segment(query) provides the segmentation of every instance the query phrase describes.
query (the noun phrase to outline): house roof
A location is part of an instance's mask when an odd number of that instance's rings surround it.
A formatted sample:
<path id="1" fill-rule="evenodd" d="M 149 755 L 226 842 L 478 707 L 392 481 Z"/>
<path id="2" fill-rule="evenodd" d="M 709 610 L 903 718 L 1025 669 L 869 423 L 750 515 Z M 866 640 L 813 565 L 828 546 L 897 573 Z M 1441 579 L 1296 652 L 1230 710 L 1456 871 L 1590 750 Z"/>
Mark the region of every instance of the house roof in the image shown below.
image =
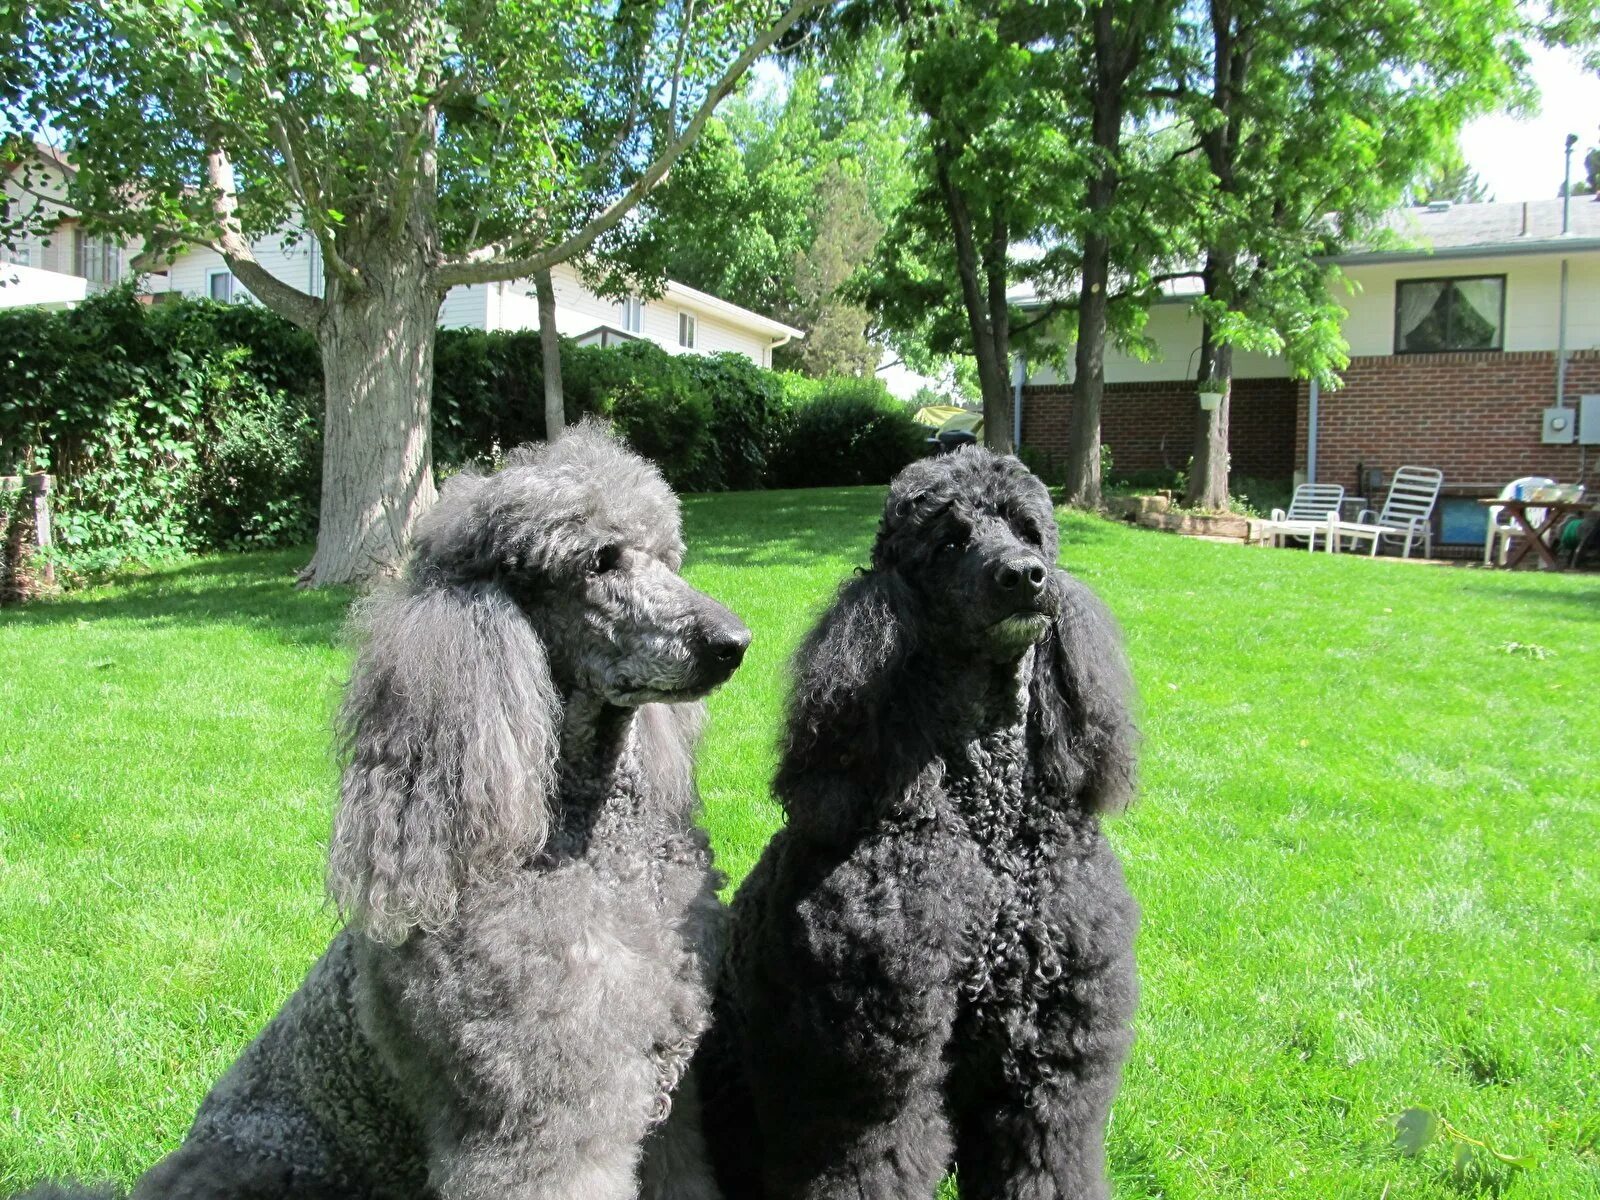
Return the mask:
<path id="1" fill-rule="evenodd" d="M 1411 242 L 1421 243 L 1438 256 L 1457 250 L 1537 246 L 1548 251 L 1568 242 L 1600 239 L 1600 203 L 1592 196 L 1571 197 L 1569 233 L 1562 233 L 1562 198 L 1533 201 L 1465 204 L 1440 203 L 1398 210 L 1384 223 L 1390 231 Z M 1369 256 L 1359 251 L 1342 257 L 1341 261 L 1350 261 Z M 1427 253 L 1422 248 L 1410 253 Z"/>
<path id="2" fill-rule="evenodd" d="M 734 319 L 747 326 L 753 326 L 775 337 L 783 337 L 787 339 L 800 339 L 805 336 L 803 331 L 713 295 L 672 280 L 667 280 L 664 287 L 664 296 L 704 310 L 714 314 Z"/>
<path id="3" fill-rule="evenodd" d="M 1538 254 L 1600 252 L 1600 200 L 1590 195 L 1572 196 L 1568 216 L 1568 232 L 1562 233 L 1562 198 L 1535 201 L 1468 204 L 1441 203 L 1395 210 L 1384 223 L 1385 229 L 1402 241 L 1398 246 L 1352 250 L 1329 261 L 1347 266 L 1429 259 L 1441 260 Z M 1159 303 L 1191 300 L 1203 293 L 1202 281 L 1197 276 L 1165 281 L 1159 286 Z M 1030 281 L 1009 288 L 1008 301 L 1024 309 L 1040 307 L 1053 297 L 1042 296 Z"/>

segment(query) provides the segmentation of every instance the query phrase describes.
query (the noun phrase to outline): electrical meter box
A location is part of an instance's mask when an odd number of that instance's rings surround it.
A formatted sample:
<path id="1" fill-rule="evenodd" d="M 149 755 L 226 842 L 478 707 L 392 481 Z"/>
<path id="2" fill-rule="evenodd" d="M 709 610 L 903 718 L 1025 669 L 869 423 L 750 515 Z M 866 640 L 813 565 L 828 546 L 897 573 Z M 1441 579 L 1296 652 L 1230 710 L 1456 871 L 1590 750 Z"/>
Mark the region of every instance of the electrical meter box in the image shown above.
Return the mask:
<path id="1" fill-rule="evenodd" d="M 1570 444 L 1575 440 L 1578 410 L 1572 407 L 1558 406 L 1544 409 L 1543 416 L 1541 442 L 1545 444 Z"/>
<path id="2" fill-rule="evenodd" d="M 1600 394 L 1588 394 L 1580 398 L 1578 408 L 1578 442 L 1583 445 L 1600 445 Z"/>

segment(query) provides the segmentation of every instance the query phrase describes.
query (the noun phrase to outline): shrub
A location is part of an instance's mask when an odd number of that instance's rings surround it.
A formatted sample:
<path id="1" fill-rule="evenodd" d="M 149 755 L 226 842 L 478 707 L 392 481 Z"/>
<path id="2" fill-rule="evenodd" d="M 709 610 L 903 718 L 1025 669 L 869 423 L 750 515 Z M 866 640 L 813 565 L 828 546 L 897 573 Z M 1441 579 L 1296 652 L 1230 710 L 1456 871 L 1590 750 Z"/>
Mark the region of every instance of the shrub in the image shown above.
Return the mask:
<path id="1" fill-rule="evenodd" d="M 761 368 L 741 355 L 726 353 L 711 357 L 683 357 L 679 359 L 705 391 L 711 403 L 711 453 L 713 460 L 706 490 L 751 490 L 763 487 L 779 426 L 785 410 L 785 400 L 779 375 Z"/>
<path id="2" fill-rule="evenodd" d="M 0 312 L 0 472 L 48 471 L 55 475 L 56 561 L 69 575 L 93 573 L 127 561 L 152 561 L 208 549 L 267 548 L 301 543 L 313 537 L 319 502 L 322 409 L 320 358 L 313 337 L 261 307 L 180 300 L 148 304 L 125 286 L 64 312 L 17 309 Z M 562 343 L 567 420 L 598 412 L 683 492 L 883 482 L 925 450 L 923 431 L 875 379 L 819 379 L 770 372 L 737 355 L 675 356 L 646 341 L 606 349 Z M 435 347 L 434 461 L 448 465 L 494 464 L 514 445 L 544 438 L 543 360 L 537 331 L 441 330 Z"/>
<path id="3" fill-rule="evenodd" d="M 776 487 L 807 487 L 886 483 L 898 471 L 927 451 L 925 430 L 914 422 L 910 409 L 893 399 L 879 380 L 841 377 L 818 379 L 789 374 L 784 377 L 787 405 L 770 463 L 769 484 Z"/>
<path id="4" fill-rule="evenodd" d="M 611 420 L 618 433 L 639 453 L 655 462 L 675 489 L 691 491 L 719 490 L 718 466 L 712 431 L 713 407 L 710 396 L 684 358 L 671 355 L 652 343 L 640 341 L 609 349 L 579 348 L 563 359 L 564 395 L 582 412 L 595 412 Z"/>

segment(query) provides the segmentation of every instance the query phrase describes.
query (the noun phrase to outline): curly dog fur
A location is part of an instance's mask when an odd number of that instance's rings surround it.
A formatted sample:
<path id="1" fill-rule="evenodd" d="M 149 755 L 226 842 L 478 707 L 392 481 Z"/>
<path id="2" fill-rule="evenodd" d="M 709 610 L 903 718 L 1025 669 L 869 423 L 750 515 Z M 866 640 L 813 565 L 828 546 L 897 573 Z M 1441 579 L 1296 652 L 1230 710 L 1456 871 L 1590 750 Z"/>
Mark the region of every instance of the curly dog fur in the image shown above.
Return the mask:
<path id="1" fill-rule="evenodd" d="M 418 530 L 406 574 L 364 606 L 365 639 L 340 717 L 346 764 L 330 853 L 330 889 L 350 919 L 293 997 L 206 1097 L 185 1142 L 136 1184 L 135 1200 L 528 1200 L 715 1199 L 690 1088 L 672 1092 L 709 1017 L 709 970 L 721 948 L 721 915 L 708 840 L 697 826 L 692 766 L 704 695 L 736 669 L 750 636 L 736 617 L 677 577 L 683 551 L 677 502 L 657 471 L 588 424 L 551 446 L 518 453 L 500 474 L 455 476 Z M 47 1186 L 36 1197 L 76 1195 Z"/>
<path id="2" fill-rule="evenodd" d="M 1017 461 L 974 448 L 911 465 L 892 483 L 869 570 L 850 580 L 800 649 L 776 788 L 788 818 L 737 895 L 712 1026 L 698 1057 L 707 1137 L 725 1195 L 738 1200 L 926 1200 L 953 1164 L 964 1200 L 1084 1200 L 1107 1195 L 1102 1144 L 1128 1046 L 1136 987 L 1132 948 L 1138 915 L 1099 817 L 1126 804 L 1133 790 L 1136 736 L 1129 712 L 1131 685 L 1114 622 L 1090 591 L 1056 566 L 1057 533 L 1047 489 Z"/>

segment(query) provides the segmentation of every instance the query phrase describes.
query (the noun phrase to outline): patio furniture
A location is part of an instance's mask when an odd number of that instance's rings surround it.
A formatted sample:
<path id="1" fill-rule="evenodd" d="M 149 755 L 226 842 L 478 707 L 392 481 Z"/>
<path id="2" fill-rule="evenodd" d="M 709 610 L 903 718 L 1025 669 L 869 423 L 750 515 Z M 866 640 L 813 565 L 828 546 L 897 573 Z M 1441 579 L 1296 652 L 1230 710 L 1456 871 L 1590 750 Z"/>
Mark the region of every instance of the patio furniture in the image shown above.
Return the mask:
<path id="1" fill-rule="evenodd" d="M 1318 534 L 1327 534 L 1329 514 L 1337 514 L 1344 499 L 1344 486 L 1335 484 L 1306 484 L 1296 486 L 1288 510 L 1273 508 L 1269 521 L 1263 523 L 1262 531 L 1270 537 L 1272 546 L 1281 546 L 1286 538 L 1302 538 L 1307 540 L 1309 549 L 1314 550 Z"/>
<path id="2" fill-rule="evenodd" d="M 1436 469 L 1403 465 L 1395 472 L 1381 512 L 1363 510 L 1356 521 L 1330 521 L 1329 553 L 1336 553 L 1342 540 L 1358 543 L 1364 537 L 1370 544 L 1370 554 L 1375 557 L 1385 539 L 1403 542 L 1403 557 L 1409 558 L 1414 544 L 1421 539 L 1424 557 L 1431 557 L 1431 519 L 1443 482 L 1443 473 Z"/>
<path id="3" fill-rule="evenodd" d="M 1490 566 L 1496 556 L 1500 565 L 1504 567 L 1509 544 L 1518 534 L 1516 524 L 1506 512 L 1504 505 L 1491 503 L 1488 509 L 1488 522 L 1485 535 L 1484 566 Z M 1554 486 L 1556 481 L 1543 476 L 1527 476 L 1515 480 L 1504 487 L 1499 494 L 1499 500 L 1522 499 L 1538 487 Z M 1527 518 L 1535 525 L 1543 519 L 1543 509 L 1533 508 L 1527 511 Z"/>
<path id="4" fill-rule="evenodd" d="M 1553 499 L 1540 496 L 1536 493 L 1534 497 L 1521 499 L 1483 499 L 1480 504 L 1501 506 L 1517 527 L 1514 534 L 1520 538 L 1518 546 L 1503 565 L 1505 569 L 1516 569 L 1529 552 L 1536 550 L 1543 568 L 1559 571 L 1564 569 L 1548 536 L 1558 530 L 1567 516 L 1592 510 L 1596 501 L 1587 498 Z M 1537 520 L 1533 515 L 1536 511 L 1542 514 Z"/>

